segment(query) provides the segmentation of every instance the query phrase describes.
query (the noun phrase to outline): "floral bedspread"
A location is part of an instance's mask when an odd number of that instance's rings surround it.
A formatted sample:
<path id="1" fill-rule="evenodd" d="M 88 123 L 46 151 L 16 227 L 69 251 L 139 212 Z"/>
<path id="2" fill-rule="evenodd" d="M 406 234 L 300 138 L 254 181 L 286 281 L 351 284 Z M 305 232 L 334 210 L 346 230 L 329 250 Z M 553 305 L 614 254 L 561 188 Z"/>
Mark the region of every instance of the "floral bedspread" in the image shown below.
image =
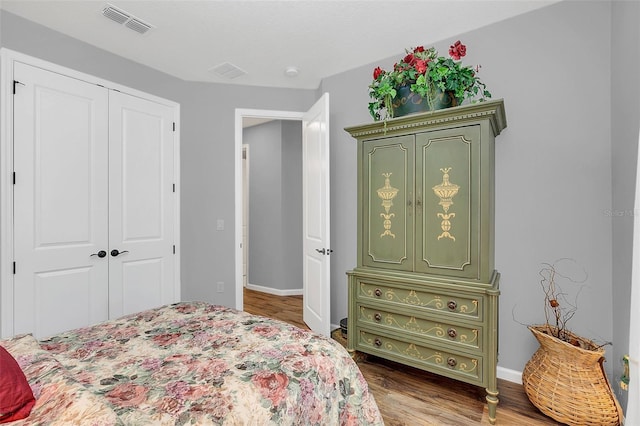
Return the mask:
<path id="1" fill-rule="evenodd" d="M 39 343 L 41 347 L 53 355 L 72 379 L 103 400 L 108 409 L 118 414 L 115 423 L 101 422 L 94 424 L 159 425 L 376 425 L 383 424 L 378 408 L 361 373 L 344 348 L 334 341 L 282 322 L 199 302 L 175 304 L 57 335 Z"/>
<path id="2" fill-rule="evenodd" d="M 20 335 L 10 339 L 0 341 L 0 345 L 4 347 L 16 360 L 24 373 L 33 392 L 36 402 L 28 418 L 8 423 L 12 426 L 58 426 L 81 425 L 93 426 L 104 425 L 123 425 L 122 421 L 102 397 L 96 395 L 77 382 L 51 353 L 41 348 L 37 340 L 32 335 Z"/>

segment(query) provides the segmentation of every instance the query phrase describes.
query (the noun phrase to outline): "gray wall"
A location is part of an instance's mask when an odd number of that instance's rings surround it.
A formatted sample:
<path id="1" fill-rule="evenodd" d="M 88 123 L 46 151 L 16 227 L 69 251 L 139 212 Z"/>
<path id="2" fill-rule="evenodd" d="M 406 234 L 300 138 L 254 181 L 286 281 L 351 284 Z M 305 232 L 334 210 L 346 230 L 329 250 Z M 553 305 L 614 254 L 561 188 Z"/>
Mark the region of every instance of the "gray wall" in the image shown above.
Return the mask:
<path id="1" fill-rule="evenodd" d="M 634 211 L 635 180 L 639 131 L 640 105 L 640 28 L 638 24 L 640 17 L 640 3 L 627 1 L 612 3 L 613 15 L 611 61 L 612 65 L 611 104 L 612 136 L 612 210 L 613 248 L 612 252 L 613 266 L 613 339 L 614 343 L 611 360 L 614 372 L 614 382 L 622 375 L 621 357 L 629 351 L 629 327 L 630 313 L 628 307 L 631 294 L 632 250 L 633 221 L 634 215 L 640 213 Z M 626 405 L 627 393 L 614 386 L 619 400 Z M 633 380 L 638 380 L 637 373 Z"/>
<path id="2" fill-rule="evenodd" d="M 282 229 L 282 141 L 281 126 L 279 121 L 273 121 L 268 123 L 248 128 L 243 131 L 243 142 L 249 145 L 250 176 L 249 203 L 249 268 L 248 283 L 270 288 L 279 289 L 282 284 L 282 250 L 283 246 Z"/>
<path id="3" fill-rule="evenodd" d="M 283 237 L 285 242 L 282 248 L 283 254 L 283 288 L 302 290 L 303 270 L 303 218 L 302 214 L 303 206 L 302 167 L 302 121 L 282 121 L 282 191 L 283 208 L 282 213 L 282 224 Z"/>
<path id="4" fill-rule="evenodd" d="M 631 216 L 612 213 L 632 210 L 640 92 L 637 80 L 639 40 L 637 27 L 638 5 L 631 2 L 563 2 L 440 42 L 416 39 L 416 44 L 434 45 L 445 55 L 449 44 L 459 38 L 469 47 L 465 63 L 482 63 L 481 76 L 496 98 L 505 98 L 508 126 L 496 143 L 496 267 L 502 274 L 500 320 L 500 367 L 520 371 L 538 345 L 523 324 L 544 322 L 542 295 L 538 281 L 540 264 L 568 256 L 588 271 L 588 287 L 581 293 L 578 312 L 569 324 L 575 332 L 601 342 L 613 341 L 613 346 L 607 346 L 607 369 L 618 392 L 619 357 L 628 350 Z M 182 106 L 182 195 L 183 297 L 234 305 L 233 289 L 228 284 L 224 294 L 215 294 L 212 283 L 218 281 L 233 282 L 233 115 L 234 107 L 305 111 L 324 90 L 331 94 L 332 267 L 332 324 L 346 315 L 346 272 L 356 264 L 356 146 L 343 127 L 372 121 L 367 112 L 367 89 L 374 66 L 391 66 L 403 52 L 400 45 L 397 56 L 326 78 L 318 91 L 279 90 L 184 82 L 50 31 L 4 12 L 2 16 L 2 45 L 180 102 Z M 226 231 L 215 231 L 215 218 L 226 219 Z M 380 35 L 381 28 L 372 29 L 372 40 Z"/>
<path id="5" fill-rule="evenodd" d="M 268 123 L 243 129 L 243 142 L 250 146 L 250 160 L 249 275 L 248 280 L 249 284 L 280 290 L 302 290 L 302 181 L 301 123 L 276 120 Z"/>

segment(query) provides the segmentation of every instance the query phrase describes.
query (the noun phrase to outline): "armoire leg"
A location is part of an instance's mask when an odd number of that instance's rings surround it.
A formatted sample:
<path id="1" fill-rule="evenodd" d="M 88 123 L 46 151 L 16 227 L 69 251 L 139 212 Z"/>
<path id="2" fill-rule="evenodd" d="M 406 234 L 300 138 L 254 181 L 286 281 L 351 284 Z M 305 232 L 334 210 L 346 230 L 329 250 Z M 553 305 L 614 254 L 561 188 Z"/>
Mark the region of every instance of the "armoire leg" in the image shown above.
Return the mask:
<path id="1" fill-rule="evenodd" d="M 492 425 L 496 423 L 496 410 L 499 400 L 497 397 L 499 393 L 497 389 L 495 390 L 491 390 L 487 388 L 486 390 L 487 394 L 486 398 L 488 405 L 489 421 Z"/>

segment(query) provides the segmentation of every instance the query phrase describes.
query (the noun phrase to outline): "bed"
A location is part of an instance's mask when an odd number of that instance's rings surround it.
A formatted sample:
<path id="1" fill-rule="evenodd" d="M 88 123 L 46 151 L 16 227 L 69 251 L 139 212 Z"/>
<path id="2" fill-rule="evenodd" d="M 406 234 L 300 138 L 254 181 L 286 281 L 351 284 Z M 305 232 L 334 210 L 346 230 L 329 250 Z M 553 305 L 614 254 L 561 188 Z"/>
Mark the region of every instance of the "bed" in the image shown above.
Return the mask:
<path id="1" fill-rule="evenodd" d="M 104 425 L 326 425 L 382 425 L 383 421 L 365 380 L 346 350 L 337 342 L 285 323 L 219 306 L 198 302 L 183 302 L 130 315 L 93 326 L 70 331 L 39 341 L 27 334 L 0 341 L 22 369 L 35 397 L 35 404 L 27 418 L 6 424 L 12 425 L 63 424 Z"/>

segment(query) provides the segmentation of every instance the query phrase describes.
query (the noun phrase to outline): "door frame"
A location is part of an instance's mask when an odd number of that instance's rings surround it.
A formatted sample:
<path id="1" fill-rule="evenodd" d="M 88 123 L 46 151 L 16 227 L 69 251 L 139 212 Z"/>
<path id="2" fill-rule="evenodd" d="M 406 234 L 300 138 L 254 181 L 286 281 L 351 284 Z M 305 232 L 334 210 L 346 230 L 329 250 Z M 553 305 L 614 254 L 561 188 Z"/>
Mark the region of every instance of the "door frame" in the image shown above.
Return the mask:
<path id="1" fill-rule="evenodd" d="M 176 242 L 174 276 L 174 290 L 177 300 L 181 300 L 180 261 L 180 162 L 180 104 L 128 87 L 6 48 L 0 48 L 0 237 L 0 297 L 0 337 L 10 337 L 13 333 L 13 316 L 14 312 L 13 299 L 13 281 L 14 243 L 13 220 L 14 216 L 13 193 L 13 99 L 14 63 L 19 62 L 90 83 L 101 86 L 171 107 L 174 111 L 173 121 L 177 124 L 174 139 L 174 180 L 176 188 L 174 210 L 174 237 Z"/>
<path id="2" fill-rule="evenodd" d="M 250 177 L 250 144 L 242 144 L 242 185 L 243 199 L 242 222 L 243 233 L 242 240 L 245 245 L 242 249 L 243 254 L 242 259 L 243 264 L 242 268 L 243 282 L 243 287 L 245 287 L 249 284 L 248 280 L 249 260 L 248 250 L 249 242 L 249 227 L 250 221 L 249 210 L 250 196 L 249 198 Z M 246 271 L 246 280 L 244 279 L 245 275 Z"/>
<path id="3" fill-rule="evenodd" d="M 640 316 L 638 309 L 640 306 L 640 218 L 638 214 L 634 214 L 633 240 L 632 255 L 632 273 L 630 303 L 628 362 L 628 369 L 635 375 L 629 384 L 628 393 L 626 415 L 626 420 L 627 424 L 634 424 L 640 420 L 640 408 L 636 403 L 640 398 L 640 385 L 637 381 L 637 373 L 640 369 L 640 339 L 637 332 L 640 331 Z M 634 207 L 634 213 L 640 210 L 640 143 L 639 141 L 636 169 L 636 181 Z"/>
<path id="4" fill-rule="evenodd" d="M 242 156 L 243 134 L 243 118 L 250 118 L 297 121 L 302 122 L 305 112 L 274 110 L 246 109 L 236 108 L 235 113 L 235 203 L 235 299 L 235 307 L 239 310 L 243 310 L 243 278 L 242 269 L 243 265 L 242 228 L 243 197 L 242 188 Z"/>

